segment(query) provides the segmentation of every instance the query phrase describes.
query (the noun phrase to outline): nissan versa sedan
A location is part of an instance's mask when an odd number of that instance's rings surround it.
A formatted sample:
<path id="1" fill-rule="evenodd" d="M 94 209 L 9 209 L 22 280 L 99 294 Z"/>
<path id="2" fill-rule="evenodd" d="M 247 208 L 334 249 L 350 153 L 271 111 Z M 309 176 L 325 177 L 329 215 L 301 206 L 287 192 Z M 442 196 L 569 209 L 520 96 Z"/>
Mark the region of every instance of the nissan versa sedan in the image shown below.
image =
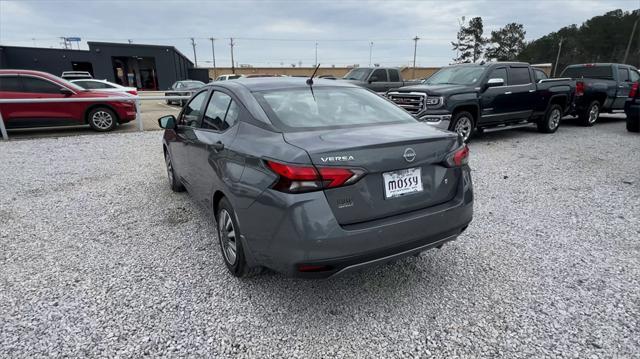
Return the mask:
<path id="1" fill-rule="evenodd" d="M 194 200 L 211 211 L 216 221 L 221 254 L 231 274 L 241 277 L 257 273 L 265 267 L 290 276 L 313 278 L 328 277 L 415 254 L 457 238 L 471 222 L 473 211 L 473 191 L 468 161 L 469 151 L 458 134 L 437 129 L 416 120 L 407 112 L 368 90 L 351 84 L 321 79 L 310 81 L 299 78 L 258 78 L 212 83 L 197 91 L 177 117 L 167 116 L 159 119 L 160 126 L 164 128 L 163 147 L 170 186 L 173 191 L 188 190 Z"/>

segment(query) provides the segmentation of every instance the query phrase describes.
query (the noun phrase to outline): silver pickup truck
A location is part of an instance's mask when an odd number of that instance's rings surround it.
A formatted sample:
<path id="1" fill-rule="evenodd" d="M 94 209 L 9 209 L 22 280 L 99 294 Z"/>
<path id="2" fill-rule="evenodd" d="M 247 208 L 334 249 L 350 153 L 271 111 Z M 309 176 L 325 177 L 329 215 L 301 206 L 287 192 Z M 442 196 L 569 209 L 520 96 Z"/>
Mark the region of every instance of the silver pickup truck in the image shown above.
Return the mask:
<path id="1" fill-rule="evenodd" d="M 346 74 L 341 80 L 350 82 L 378 93 L 386 93 L 388 90 L 405 86 L 419 84 L 423 80 L 417 81 L 404 81 L 398 68 L 366 67 L 359 67 L 353 69 Z"/>

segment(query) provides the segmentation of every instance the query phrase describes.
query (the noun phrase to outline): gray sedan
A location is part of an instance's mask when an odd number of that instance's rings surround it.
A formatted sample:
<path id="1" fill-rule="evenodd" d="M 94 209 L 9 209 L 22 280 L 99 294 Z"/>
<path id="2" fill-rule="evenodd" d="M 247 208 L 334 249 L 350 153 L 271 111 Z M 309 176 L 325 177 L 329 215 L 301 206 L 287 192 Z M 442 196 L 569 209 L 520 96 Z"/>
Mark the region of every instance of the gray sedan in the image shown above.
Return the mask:
<path id="1" fill-rule="evenodd" d="M 242 277 L 257 273 L 265 267 L 287 275 L 310 278 L 328 277 L 375 264 L 387 262 L 442 245 L 460 235 L 472 221 L 473 195 L 467 148 L 457 134 L 436 129 L 417 121 L 407 112 L 369 91 L 347 83 L 318 79 L 311 84 L 300 78 L 260 78 L 212 83 L 197 91 L 177 117 L 169 116 L 158 119 L 164 129 L 163 147 L 170 186 L 175 191 L 188 190 L 193 199 L 210 211 L 217 224 L 221 254 L 231 274 Z"/>

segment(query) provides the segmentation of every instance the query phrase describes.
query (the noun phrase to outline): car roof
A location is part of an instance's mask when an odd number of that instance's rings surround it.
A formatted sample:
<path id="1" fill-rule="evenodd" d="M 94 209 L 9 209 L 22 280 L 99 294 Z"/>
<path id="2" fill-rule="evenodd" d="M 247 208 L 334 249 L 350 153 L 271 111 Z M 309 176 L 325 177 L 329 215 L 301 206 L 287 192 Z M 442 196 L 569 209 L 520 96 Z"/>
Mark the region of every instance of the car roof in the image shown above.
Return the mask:
<path id="1" fill-rule="evenodd" d="M 0 74 L 14 74 L 33 75 L 45 77 L 52 77 L 57 78 L 57 76 L 51 74 L 46 72 L 33 70 L 15 69 L 0 69 Z"/>
<path id="2" fill-rule="evenodd" d="M 222 86 L 239 88 L 241 87 L 253 92 L 258 91 L 275 90 L 291 88 L 302 88 L 310 86 L 306 82 L 308 78 L 290 77 L 271 77 L 249 78 L 242 77 L 233 81 L 221 83 L 211 83 L 206 86 Z M 316 78 L 313 78 L 313 87 L 334 87 L 357 88 L 362 88 L 358 86 L 345 81 L 340 81 Z"/>
<path id="3" fill-rule="evenodd" d="M 636 69 L 633 65 L 618 63 L 583 63 L 581 64 L 572 64 L 567 66 L 566 68 L 583 67 L 608 66 L 611 66 L 615 65 L 632 68 Z"/>

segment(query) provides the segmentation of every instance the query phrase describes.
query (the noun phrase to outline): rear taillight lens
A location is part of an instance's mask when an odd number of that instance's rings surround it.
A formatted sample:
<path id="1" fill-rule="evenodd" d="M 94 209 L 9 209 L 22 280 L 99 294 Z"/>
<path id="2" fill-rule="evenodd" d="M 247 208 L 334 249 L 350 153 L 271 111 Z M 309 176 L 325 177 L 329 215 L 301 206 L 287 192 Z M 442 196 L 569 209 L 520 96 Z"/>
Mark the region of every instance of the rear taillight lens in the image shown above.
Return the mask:
<path id="1" fill-rule="evenodd" d="M 582 96 L 584 95 L 584 91 L 585 85 L 584 87 L 584 82 L 580 81 L 579 80 L 576 84 L 576 95 L 578 96 Z"/>
<path id="2" fill-rule="evenodd" d="M 138 95 L 137 90 L 128 90 L 130 91 L 125 91 L 128 93 L 133 95 L 137 95 L 137 93 Z"/>
<path id="3" fill-rule="evenodd" d="M 352 184 L 358 181 L 366 172 L 360 169 L 335 167 L 316 167 L 311 165 L 305 166 L 287 164 L 271 161 L 266 161 L 267 166 L 280 177 L 271 187 L 279 191 L 291 193 L 299 193 L 339 187 Z"/>
<path id="4" fill-rule="evenodd" d="M 469 148 L 465 145 L 448 155 L 445 161 L 445 165 L 448 167 L 459 167 L 468 164 L 469 152 L 470 154 Z"/>
<path id="5" fill-rule="evenodd" d="M 639 89 L 640 85 L 638 82 L 636 82 L 632 84 L 628 97 L 633 99 L 637 97 L 639 97 L 640 93 Z"/>

